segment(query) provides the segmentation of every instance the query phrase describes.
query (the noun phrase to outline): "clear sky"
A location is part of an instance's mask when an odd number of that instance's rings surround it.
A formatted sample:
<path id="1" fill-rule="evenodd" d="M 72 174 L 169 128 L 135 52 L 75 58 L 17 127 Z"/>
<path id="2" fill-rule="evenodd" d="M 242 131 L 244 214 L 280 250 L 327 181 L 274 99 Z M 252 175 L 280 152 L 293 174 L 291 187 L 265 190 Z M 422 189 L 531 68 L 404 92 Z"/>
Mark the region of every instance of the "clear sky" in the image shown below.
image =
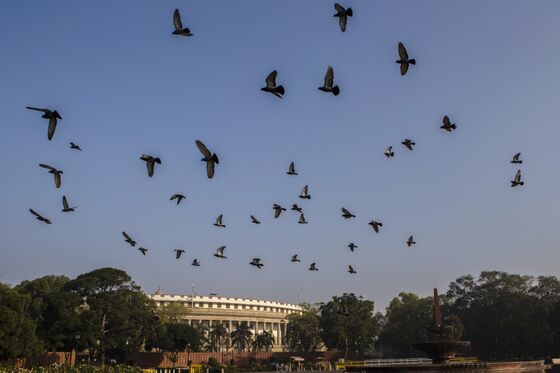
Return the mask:
<path id="1" fill-rule="evenodd" d="M 12 283 L 53 273 L 74 276 L 106 265 L 126 270 L 147 292 L 190 293 L 193 282 L 197 293 L 264 298 L 293 302 L 322 301 L 344 292 L 354 292 L 375 301 L 380 310 L 401 290 L 429 295 L 433 286 L 444 288 L 459 275 L 495 269 L 518 273 L 560 275 L 560 212 L 558 158 L 560 99 L 560 2 L 499 0 L 439 1 L 342 1 L 355 11 L 344 34 L 339 30 L 332 1 L 197 0 L 187 1 L 120 0 L 116 1 L 0 1 L 0 91 L 2 175 L 0 181 L 0 282 Z M 208 180 L 194 141 L 200 138 L 221 160 L 213 180 Z M 47 140 L 47 122 L 25 105 L 55 108 L 63 115 L 52 142 Z M 275 68 L 287 94 L 282 100 L 261 91 L 266 75 Z M 337 97 L 318 91 L 328 64 L 333 66 L 342 93 Z M 273 220 L 273 202 L 287 207 L 296 202 L 303 206 L 309 225 L 297 225 L 298 214 L 290 211 Z M 403 78 L 396 63 L 399 40 L 417 62 Z M 518 168 L 508 162 L 515 153 L 522 152 L 524 187 L 512 189 L 509 182 Z M 172 36 L 172 14 L 177 7 L 194 37 Z M 163 163 L 150 180 L 140 156 L 144 153 L 160 156 Z M 63 170 L 62 189 L 56 190 L 51 175 L 37 165 L 45 162 Z M 122 241 L 122 229 L 151 251 L 145 257 Z M 451 135 L 438 128 L 445 113 L 459 126 Z M 63 193 L 78 207 L 75 213 L 61 213 Z M 34 208 L 54 222 L 49 226 L 33 219 L 27 209 Z M 211 256 L 219 245 L 226 245 L 227 261 Z M 374 217 L 385 224 L 378 235 L 367 224 Z M 168 200 L 175 192 L 188 196 L 179 207 Z M 297 199 L 304 184 L 309 184 L 310 202 Z M 399 143 L 409 137 L 418 144 L 412 153 Z M 340 215 L 342 205 L 358 216 L 347 222 Z M 247 264 L 256 255 L 265 263 L 261 271 Z M 300 176 L 285 175 L 291 160 L 295 161 Z M 224 214 L 225 230 L 211 225 L 219 214 Z M 382 151 L 393 144 L 396 157 L 387 160 Z M 186 249 L 185 257 L 175 261 L 174 248 Z M 78 142 L 84 152 L 70 151 L 68 142 Z M 418 243 L 410 249 L 404 243 L 412 233 Z M 250 213 L 263 221 L 258 227 L 249 222 Z M 350 241 L 359 246 L 353 254 L 345 247 Z M 346 272 L 349 263 L 359 272 L 354 277 Z M 289 262 L 294 253 L 299 253 L 303 263 Z M 310 262 L 317 262 L 319 272 L 307 271 Z M 189 266 L 198 257 L 202 267 Z"/>

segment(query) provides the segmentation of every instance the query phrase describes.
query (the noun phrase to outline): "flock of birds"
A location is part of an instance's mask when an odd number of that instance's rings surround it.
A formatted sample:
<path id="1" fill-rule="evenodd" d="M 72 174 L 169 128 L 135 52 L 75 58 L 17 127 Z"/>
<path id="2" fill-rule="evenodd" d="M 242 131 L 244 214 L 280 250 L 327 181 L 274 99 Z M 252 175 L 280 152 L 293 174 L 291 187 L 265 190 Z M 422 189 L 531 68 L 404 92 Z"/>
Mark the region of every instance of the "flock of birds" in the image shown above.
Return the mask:
<path id="1" fill-rule="evenodd" d="M 195 144 L 203 156 L 201 161 L 206 163 L 206 173 L 208 178 L 212 179 L 219 161 L 217 154 L 210 151 L 202 141 L 196 139 Z M 28 106 L 27 109 L 42 112 L 42 118 L 48 119 L 48 140 L 52 140 L 56 130 L 58 120 L 62 120 L 61 115 L 55 110 Z M 284 86 L 276 84 L 278 73 L 275 69 L 265 79 L 266 86 L 260 89 L 279 98 L 284 96 L 286 91 Z M 398 53 L 399 59 L 395 61 L 400 67 L 400 72 L 402 76 L 406 75 L 411 65 L 416 65 L 416 60 L 409 57 L 408 53 L 403 43 L 398 42 Z M 335 95 L 340 95 L 340 87 L 334 84 L 334 69 L 329 65 L 324 78 L 323 86 L 318 87 L 318 90 Z M 349 16 L 353 16 L 352 8 L 346 8 L 335 2 L 334 7 L 337 13 L 333 16 L 338 18 L 340 30 L 345 32 Z M 195 35 L 187 28 L 183 27 L 180 12 L 176 9 L 173 15 L 174 35 L 189 37 Z M 156 164 L 161 165 L 161 159 L 152 155 L 142 154 L 140 160 L 146 162 L 148 176 L 153 177 Z M 63 171 L 46 164 L 38 164 L 53 175 L 56 189 L 61 187 Z M 451 134 L 457 127 L 446 114 L 442 121 L 441 129 Z M 300 213 L 298 224 L 308 224 L 302 208 L 296 203 L 291 205 L 291 210 Z M 521 181 L 521 170 L 518 169 L 511 183 L 511 187 L 523 186 L 525 182 Z M 67 197 L 62 195 L 63 213 L 74 212 L 77 206 L 70 207 Z M 287 209 L 277 204 L 273 204 L 274 218 L 279 218 Z M 43 216 L 32 209 L 28 209 L 36 218 L 36 219 L 47 224 L 52 224 L 51 220 Z M 304 200 L 310 200 L 309 186 L 305 184 L 298 198 Z M 224 254 L 226 245 L 218 247 L 213 255 L 220 259 L 228 259 Z M 169 199 L 179 205 L 186 198 L 184 194 L 173 194 Z M 379 233 L 383 223 L 372 219 L 369 223 L 375 233 Z M 410 151 L 414 151 L 415 142 L 407 138 L 400 143 Z M 123 231 L 124 241 L 132 247 L 136 247 L 137 243 L 130 235 Z M 343 206 L 340 214 L 345 220 L 357 217 Z M 265 266 L 257 256 L 248 263 L 259 269 Z M 290 176 L 298 176 L 293 160 L 289 166 L 286 174 Z M 222 214 L 216 218 L 214 226 L 221 228 L 226 228 Z M 510 163 L 517 164 L 522 164 L 521 153 L 516 153 Z M 394 157 L 393 145 L 384 150 L 384 155 L 388 158 Z M 175 258 L 179 259 L 186 251 L 181 249 L 174 249 Z M 414 236 L 410 235 L 405 244 L 409 247 L 415 244 Z M 70 149 L 82 151 L 79 145 L 70 141 Z M 310 264 L 308 271 L 319 271 L 316 262 Z M 258 225 L 262 223 L 254 216 L 250 215 L 251 223 Z M 149 250 L 140 245 L 137 249 L 145 256 Z M 296 253 L 291 257 L 291 262 L 296 263 L 301 261 Z M 352 252 L 359 247 L 352 242 L 347 246 Z M 195 258 L 190 265 L 197 267 L 200 266 L 200 262 Z M 358 273 L 349 264 L 347 272 L 351 274 Z"/>

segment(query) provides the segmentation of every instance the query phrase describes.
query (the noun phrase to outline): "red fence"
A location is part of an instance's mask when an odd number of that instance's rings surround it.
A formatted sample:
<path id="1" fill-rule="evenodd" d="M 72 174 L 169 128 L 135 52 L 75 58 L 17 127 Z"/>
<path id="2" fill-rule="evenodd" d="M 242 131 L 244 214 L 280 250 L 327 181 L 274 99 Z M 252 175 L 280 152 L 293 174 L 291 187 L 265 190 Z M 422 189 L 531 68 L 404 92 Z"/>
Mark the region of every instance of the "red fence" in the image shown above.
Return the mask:
<path id="1" fill-rule="evenodd" d="M 17 368 L 26 368 L 28 369 L 34 367 L 46 367 L 50 366 L 54 364 L 58 364 L 71 366 L 75 365 L 76 358 L 76 354 L 73 350 L 72 352 L 49 352 L 33 357 L 24 358 L 12 360 L 8 362 L 12 365 Z"/>

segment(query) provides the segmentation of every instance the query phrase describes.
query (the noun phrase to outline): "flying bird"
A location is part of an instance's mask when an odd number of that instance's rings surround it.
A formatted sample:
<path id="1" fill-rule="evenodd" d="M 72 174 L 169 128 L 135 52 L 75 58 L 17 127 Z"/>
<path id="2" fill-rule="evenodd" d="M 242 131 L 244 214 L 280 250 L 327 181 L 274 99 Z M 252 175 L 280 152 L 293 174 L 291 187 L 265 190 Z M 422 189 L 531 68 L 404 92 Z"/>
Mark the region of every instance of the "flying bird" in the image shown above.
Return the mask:
<path id="1" fill-rule="evenodd" d="M 49 170 L 49 173 L 53 174 L 56 188 L 60 188 L 61 184 L 61 176 L 63 173 L 63 171 L 58 170 L 55 168 L 49 165 L 45 164 L 39 164 L 40 167 L 44 168 Z"/>
<path id="2" fill-rule="evenodd" d="M 277 204 L 273 204 L 273 209 L 275 210 L 274 217 L 277 218 L 279 217 L 282 212 L 287 210 L 281 206 Z"/>
<path id="3" fill-rule="evenodd" d="M 76 206 L 70 208 L 68 203 L 67 200 L 66 196 L 63 196 L 62 203 L 63 201 L 63 208 L 62 212 L 72 212 L 76 210 L 74 209 L 78 207 Z"/>
<path id="4" fill-rule="evenodd" d="M 277 97 L 282 98 L 285 93 L 285 88 L 281 85 L 277 86 L 276 83 L 277 72 L 278 71 L 274 70 L 267 76 L 265 81 L 266 83 L 266 87 L 261 88 L 261 91 L 263 91 L 271 93 Z"/>
<path id="5" fill-rule="evenodd" d="M 148 249 L 142 248 L 144 247 L 139 247 L 138 249 L 145 257 L 146 253 L 147 251 L 148 253 Z"/>
<path id="6" fill-rule="evenodd" d="M 264 266 L 263 265 L 260 261 L 262 259 L 258 258 L 253 258 L 251 262 L 248 264 L 255 266 L 260 269 L 260 268 Z"/>
<path id="7" fill-rule="evenodd" d="M 394 157 L 394 152 L 392 150 L 392 146 L 390 146 L 385 150 L 384 154 L 389 158 Z"/>
<path id="8" fill-rule="evenodd" d="M 353 16 L 353 12 L 351 8 L 350 7 L 346 9 L 339 4 L 335 2 L 334 7 L 337 13 L 332 17 L 338 17 L 339 19 L 339 25 L 342 32 L 345 32 L 346 28 L 347 21 L 347 17 L 351 17 Z"/>
<path id="9" fill-rule="evenodd" d="M 334 74 L 332 66 L 328 66 L 324 79 L 324 85 L 320 87 L 318 87 L 318 89 L 324 92 L 331 93 L 335 96 L 337 96 L 340 92 L 339 86 L 337 85 L 333 86 Z"/>
<path id="10" fill-rule="evenodd" d="M 70 149 L 79 150 L 77 151 L 82 151 L 82 150 L 79 145 L 75 144 L 74 142 L 70 142 Z"/>
<path id="11" fill-rule="evenodd" d="M 52 224 L 52 223 L 49 219 L 42 216 L 36 212 L 32 209 L 29 209 L 29 212 L 35 216 L 37 220 L 38 220 L 47 224 Z"/>
<path id="12" fill-rule="evenodd" d="M 136 240 L 135 242 L 127 233 L 123 231 L 122 234 L 124 236 L 125 240 L 125 242 L 129 243 L 133 248 L 136 244 Z"/>
<path id="13" fill-rule="evenodd" d="M 216 222 L 212 225 L 219 227 L 225 228 L 226 227 L 222 222 L 223 216 L 222 214 L 220 215 L 216 218 Z"/>
<path id="14" fill-rule="evenodd" d="M 156 163 L 161 165 L 161 161 L 160 158 L 154 157 L 150 155 L 143 154 L 139 159 L 145 161 L 146 163 L 148 175 L 150 177 L 152 177 L 154 173 L 155 162 Z"/>
<path id="15" fill-rule="evenodd" d="M 193 266 L 200 266 L 200 264 L 197 259 L 194 259 L 191 264 Z"/>
<path id="16" fill-rule="evenodd" d="M 367 224 L 370 225 L 371 225 L 373 229 L 376 233 L 379 233 L 379 227 L 382 227 L 383 225 L 382 223 L 374 220 L 372 220 Z"/>
<path id="17" fill-rule="evenodd" d="M 252 223 L 256 224 L 260 224 L 261 222 L 256 218 L 252 215 L 250 215 L 251 221 Z"/>
<path id="18" fill-rule="evenodd" d="M 522 164 L 522 162 L 524 161 L 520 160 L 521 153 L 518 153 L 514 155 L 511 162 L 509 163 L 518 164 Z"/>
<path id="19" fill-rule="evenodd" d="M 224 251 L 226 247 L 227 246 L 220 246 L 213 255 L 218 258 L 226 259 L 228 258 L 224 255 Z"/>
<path id="20" fill-rule="evenodd" d="M 178 249 L 174 249 L 174 251 L 176 254 L 176 259 L 179 259 L 181 256 L 185 251 L 186 250 Z"/>
<path id="21" fill-rule="evenodd" d="M 405 139 L 401 144 L 402 144 L 410 150 L 413 151 L 413 146 L 417 145 L 413 141 L 409 139 Z"/>
<path id="22" fill-rule="evenodd" d="M 311 197 L 308 192 L 308 185 L 305 185 L 302 190 L 300 194 L 299 198 L 304 199 L 311 199 Z"/>
<path id="23" fill-rule="evenodd" d="M 183 194 L 175 194 L 170 197 L 170 201 L 176 200 L 176 204 L 179 205 L 182 201 L 182 200 L 186 198 Z"/>
<path id="24" fill-rule="evenodd" d="M 313 271 L 318 271 L 318 267 L 317 269 L 316 264 L 314 261 L 313 264 L 312 262 L 308 270 Z"/>
<path id="25" fill-rule="evenodd" d="M 348 267 L 348 273 L 352 274 L 356 274 L 357 273 L 350 264 Z"/>
<path id="26" fill-rule="evenodd" d="M 411 65 L 415 65 L 416 63 L 415 59 L 409 59 L 409 57 L 407 51 L 402 42 L 399 42 L 398 47 L 399 60 L 396 61 L 396 63 L 400 64 L 400 71 L 402 76 L 404 76 L 407 72 L 410 64 Z"/>
<path id="27" fill-rule="evenodd" d="M 220 163 L 217 154 L 213 153 L 210 152 L 204 144 L 200 140 L 196 140 L 195 142 L 199 150 L 204 156 L 205 157 L 200 160 L 206 162 L 207 168 L 207 177 L 211 179 L 214 175 L 215 169 L 215 165 Z"/>
<path id="28" fill-rule="evenodd" d="M 344 217 L 344 219 L 355 218 L 356 216 L 350 213 L 346 208 L 342 207 L 341 209 L 342 213 L 342 217 Z"/>
<path id="29" fill-rule="evenodd" d="M 350 252 L 354 252 L 354 248 L 355 249 L 359 247 L 352 242 L 348 244 L 348 248 L 352 251 Z"/>
<path id="30" fill-rule="evenodd" d="M 60 115 L 56 110 L 52 110 L 44 108 L 38 108 L 27 106 L 26 107 L 27 109 L 32 110 L 43 112 L 42 118 L 49 119 L 48 132 L 48 140 L 52 140 L 54 134 L 56 129 L 57 123 L 57 119 L 63 119 Z"/>
<path id="31" fill-rule="evenodd" d="M 302 213 L 303 211 L 303 209 L 296 204 L 292 204 L 291 210 L 296 211 Z"/>
<path id="32" fill-rule="evenodd" d="M 514 177 L 514 180 L 511 181 L 511 187 L 522 186 L 525 184 L 523 183 L 525 182 L 521 181 L 521 170 L 518 169 Z"/>
<path id="33" fill-rule="evenodd" d="M 457 127 L 455 123 L 452 123 L 447 115 L 446 114 L 443 118 L 442 123 L 444 124 L 439 128 L 443 129 L 448 132 L 451 132 L 457 128 L 455 127 Z"/>
<path id="34" fill-rule="evenodd" d="M 291 261 L 292 262 L 300 262 L 302 261 L 298 258 L 298 254 L 296 254 L 292 256 Z"/>
<path id="35" fill-rule="evenodd" d="M 183 27 L 180 14 L 178 9 L 175 9 L 173 16 L 173 22 L 175 30 L 171 33 L 175 35 L 188 36 L 192 36 L 195 34 L 192 34 L 190 30 L 187 28 L 183 28 Z"/>
<path id="36" fill-rule="evenodd" d="M 413 236 L 410 236 L 407 241 L 406 243 L 408 246 L 409 247 L 410 247 L 415 244 L 417 243 L 414 240 Z"/>
<path id="37" fill-rule="evenodd" d="M 298 174 L 295 169 L 295 165 L 293 161 L 292 161 L 289 166 L 289 168 L 288 172 L 285 172 L 289 175 L 298 175 Z"/>
<path id="38" fill-rule="evenodd" d="M 306 221 L 303 213 L 301 213 L 300 216 L 298 223 L 301 224 L 308 224 L 308 222 Z"/>

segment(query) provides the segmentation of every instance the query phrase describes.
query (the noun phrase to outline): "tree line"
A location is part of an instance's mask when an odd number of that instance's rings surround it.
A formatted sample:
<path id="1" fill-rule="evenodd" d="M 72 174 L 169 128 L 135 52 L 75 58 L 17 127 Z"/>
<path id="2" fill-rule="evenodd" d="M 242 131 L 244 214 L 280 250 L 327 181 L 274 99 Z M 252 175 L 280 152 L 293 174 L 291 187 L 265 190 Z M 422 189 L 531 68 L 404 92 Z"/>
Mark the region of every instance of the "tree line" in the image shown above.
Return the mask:
<path id="1" fill-rule="evenodd" d="M 274 347 L 274 337 L 269 331 L 254 335 L 247 324 L 241 324 L 230 333 L 222 323 L 209 326 L 192 326 L 182 322 L 189 309 L 176 303 L 158 307 L 141 290 L 123 270 L 102 268 L 78 276 L 74 279 L 52 275 L 21 283 L 14 287 L 0 283 L 0 360 L 29 356 L 48 351 L 85 351 L 92 361 L 104 362 L 110 360 L 126 363 L 132 362 L 135 353 L 141 351 L 165 351 L 173 361 L 179 352 L 219 351 L 266 351 Z M 441 296 L 442 310 L 447 323 L 452 324 L 458 336 L 471 341 L 471 349 L 463 353 L 487 360 L 540 358 L 558 355 L 560 350 L 560 281 L 554 276 L 533 277 L 494 271 L 484 271 L 477 278 L 467 274 L 451 282 L 446 293 Z M 302 313 L 289 315 L 284 343 L 291 352 L 304 353 L 328 349 L 337 350 L 348 358 L 381 357 L 414 357 L 423 355 L 412 348 L 412 344 L 426 340 L 426 326 L 431 325 L 433 298 L 402 292 L 391 301 L 384 314 L 375 311 L 374 302 L 353 294 L 336 295 L 326 303 L 304 304 Z"/>

